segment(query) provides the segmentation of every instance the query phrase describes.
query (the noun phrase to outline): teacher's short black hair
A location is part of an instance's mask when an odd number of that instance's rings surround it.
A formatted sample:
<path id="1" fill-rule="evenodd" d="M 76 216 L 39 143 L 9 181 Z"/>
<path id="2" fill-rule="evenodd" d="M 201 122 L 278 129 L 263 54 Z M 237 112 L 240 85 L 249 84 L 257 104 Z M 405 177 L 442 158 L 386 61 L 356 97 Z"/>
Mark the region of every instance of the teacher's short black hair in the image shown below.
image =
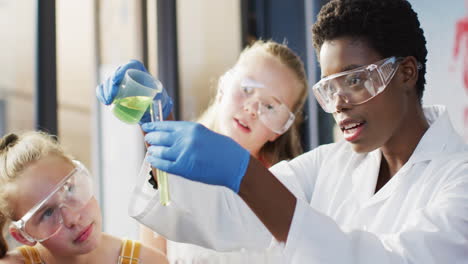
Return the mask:
<path id="1" fill-rule="evenodd" d="M 417 94 L 420 101 L 423 95 L 425 83 L 426 63 L 427 50 L 426 47 L 426 40 L 417 15 L 407 0 L 333 0 L 322 7 L 318 15 L 317 20 L 312 29 L 312 35 L 314 47 L 319 55 L 321 47 L 325 41 L 334 39 L 345 36 L 352 37 L 361 38 L 367 41 L 371 47 L 377 51 L 384 58 L 394 56 L 401 57 L 414 56 L 423 67 L 419 70 L 419 77 L 417 81 Z"/>

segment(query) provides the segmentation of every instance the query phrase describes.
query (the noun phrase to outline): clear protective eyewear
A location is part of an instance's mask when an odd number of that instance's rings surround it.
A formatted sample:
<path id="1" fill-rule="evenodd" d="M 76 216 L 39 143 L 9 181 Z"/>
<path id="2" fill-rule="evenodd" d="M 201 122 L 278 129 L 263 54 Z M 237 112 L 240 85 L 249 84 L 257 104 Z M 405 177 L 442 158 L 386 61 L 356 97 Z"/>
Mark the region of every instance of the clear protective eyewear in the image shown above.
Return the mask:
<path id="1" fill-rule="evenodd" d="M 353 105 L 357 105 L 365 103 L 384 91 L 387 86 L 390 82 L 395 74 L 403 57 L 390 57 L 369 65 L 360 67 L 355 69 L 331 75 L 322 79 L 312 87 L 313 92 L 317 100 L 325 112 L 332 113 L 336 111 L 336 104 L 335 102 L 338 97 L 342 98 L 346 103 Z M 421 66 L 418 62 L 418 70 Z"/>
<path id="2" fill-rule="evenodd" d="M 232 70 L 224 75 L 221 80 L 221 84 L 234 98 L 241 99 L 244 103 L 244 107 L 250 107 L 252 111 L 256 114 L 261 122 L 267 127 L 274 132 L 281 135 L 289 129 L 295 120 L 295 115 L 290 110 L 282 101 L 275 97 L 270 95 L 266 86 L 261 83 L 249 78 L 245 78 L 241 80 L 236 79 L 234 75 L 236 71 Z"/>
<path id="3" fill-rule="evenodd" d="M 19 230 L 26 239 L 31 242 L 35 241 L 40 242 L 46 240 L 56 234 L 61 229 L 63 221 L 63 209 L 76 211 L 81 209 L 89 202 L 93 195 L 92 179 L 89 172 L 84 165 L 74 159 L 75 168 L 56 185 L 48 195 L 34 206 L 20 219 L 11 223 L 11 226 Z"/>

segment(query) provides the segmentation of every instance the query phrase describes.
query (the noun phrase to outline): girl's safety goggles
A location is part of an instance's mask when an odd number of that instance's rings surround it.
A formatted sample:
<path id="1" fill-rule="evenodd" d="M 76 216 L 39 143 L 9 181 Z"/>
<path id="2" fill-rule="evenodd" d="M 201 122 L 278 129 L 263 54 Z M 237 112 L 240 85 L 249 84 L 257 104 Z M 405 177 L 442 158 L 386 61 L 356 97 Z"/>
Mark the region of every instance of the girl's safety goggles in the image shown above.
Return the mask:
<path id="1" fill-rule="evenodd" d="M 347 104 L 356 105 L 362 104 L 370 100 L 374 97 L 383 92 L 394 76 L 403 57 L 390 57 L 369 65 L 360 67 L 355 69 L 331 75 L 322 79 L 312 87 L 313 92 L 317 100 L 325 112 L 332 113 L 336 111 L 336 98 L 341 97 Z M 422 66 L 418 63 L 418 70 Z"/>
<path id="2" fill-rule="evenodd" d="M 73 160 L 75 168 L 56 185 L 48 195 L 34 206 L 20 219 L 11 223 L 11 226 L 19 230 L 26 239 L 31 242 L 41 242 L 53 236 L 61 229 L 63 221 L 63 214 L 65 210 L 80 210 L 88 203 L 93 195 L 92 180 L 89 171 L 78 161 Z"/>
<path id="3" fill-rule="evenodd" d="M 227 93 L 229 93 L 234 99 L 243 102 L 245 108 L 250 108 L 251 111 L 256 114 L 261 122 L 272 131 L 278 134 L 282 134 L 288 130 L 295 120 L 295 116 L 283 102 L 270 94 L 267 87 L 261 83 L 249 78 L 239 79 L 234 76 L 236 71 L 231 70 L 222 77 L 221 84 Z"/>

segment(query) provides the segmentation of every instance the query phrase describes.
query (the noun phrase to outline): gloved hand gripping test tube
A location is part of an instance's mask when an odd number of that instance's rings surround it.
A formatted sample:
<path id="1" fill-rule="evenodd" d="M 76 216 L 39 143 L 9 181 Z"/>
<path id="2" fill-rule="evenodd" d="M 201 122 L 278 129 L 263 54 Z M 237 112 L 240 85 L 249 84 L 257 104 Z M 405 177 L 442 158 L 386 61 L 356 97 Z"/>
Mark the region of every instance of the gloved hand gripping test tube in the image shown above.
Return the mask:
<path id="1" fill-rule="evenodd" d="M 158 184 L 158 188 L 160 195 L 160 203 L 165 206 L 169 205 L 170 203 L 169 189 L 168 184 L 167 173 L 164 171 L 160 170 L 156 168 L 152 168 L 153 174 L 154 175 L 156 175 Z M 158 106 L 157 116 L 153 108 L 154 107 L 154 103 L 152 104 L 150 108 L 151 122 L 159 121 L 163 121 L 163 116 L 161 100 L 157 100 L 157 108 Z"/>

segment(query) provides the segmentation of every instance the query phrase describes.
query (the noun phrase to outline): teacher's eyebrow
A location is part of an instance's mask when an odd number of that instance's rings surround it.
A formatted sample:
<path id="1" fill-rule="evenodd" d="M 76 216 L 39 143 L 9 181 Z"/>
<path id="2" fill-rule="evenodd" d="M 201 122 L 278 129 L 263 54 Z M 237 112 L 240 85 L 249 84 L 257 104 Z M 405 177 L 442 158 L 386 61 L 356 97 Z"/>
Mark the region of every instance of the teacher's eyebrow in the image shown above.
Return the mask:
<path id="1" fill-rule="evenodd" d="M 364 66 L 364 65 L 351 64 L 349 65 L 348 65 L 340 69 L 340 72 L 337 73 L 339 73 L 351 70 Z M 328 76 L 323 76 L 320 78 L 325 78 Z"/>

